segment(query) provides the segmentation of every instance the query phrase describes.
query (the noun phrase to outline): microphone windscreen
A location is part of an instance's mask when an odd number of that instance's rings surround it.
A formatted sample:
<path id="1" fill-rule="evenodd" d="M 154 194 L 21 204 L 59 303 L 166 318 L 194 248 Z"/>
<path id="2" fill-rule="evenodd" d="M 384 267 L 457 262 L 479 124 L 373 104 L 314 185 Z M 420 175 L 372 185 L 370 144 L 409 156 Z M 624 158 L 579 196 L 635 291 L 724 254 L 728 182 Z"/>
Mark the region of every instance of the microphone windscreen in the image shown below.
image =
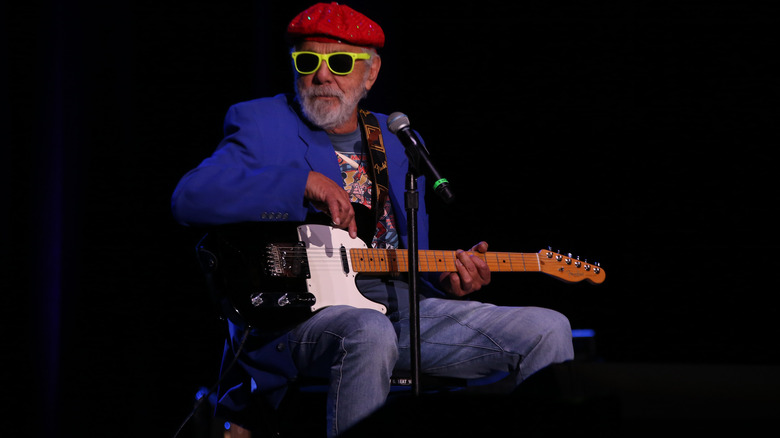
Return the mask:
<path id="1" fill-rule="evenodd" d="M 395 112 L 390 114 L 387 121 L 387 125 L 391 133 L 396 134 L 400 130 L 410 125 L 408 117 L 404 114 L 400 112 Z"/>

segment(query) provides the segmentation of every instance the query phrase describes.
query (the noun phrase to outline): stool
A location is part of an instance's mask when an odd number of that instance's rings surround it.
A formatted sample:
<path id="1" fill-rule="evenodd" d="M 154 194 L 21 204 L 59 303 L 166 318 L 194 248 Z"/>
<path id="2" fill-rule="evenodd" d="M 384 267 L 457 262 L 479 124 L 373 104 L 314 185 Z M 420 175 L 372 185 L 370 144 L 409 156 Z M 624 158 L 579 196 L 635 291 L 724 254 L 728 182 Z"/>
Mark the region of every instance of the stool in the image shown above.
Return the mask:
<path id="1" fill-rule="evenodd" d="M 324 436 L 325 426 L 325 402 L 324 398 L 329 386 L 327 379 L 302 378 L 290 385 L 288 392 L 278 409 L 274 409 L 262 400 L 259 394 L 253 393 L 251 403 L 238 419 L 227 419 L 223 438 L 250 438 L 311 437 Z M 421 392 L 427 393 L 464 392 L 493 393 L 506 393 L 515 388 L 514 377 L 504 371 L 479 379 L 469 379 L 451 378 L 426 375 L 421 376 Z M 412 380 L 409 374 L 397 373 L 391 377 L 391 391 L 389 399 L 400 394 L 410 394 L 412 389 Z"/>

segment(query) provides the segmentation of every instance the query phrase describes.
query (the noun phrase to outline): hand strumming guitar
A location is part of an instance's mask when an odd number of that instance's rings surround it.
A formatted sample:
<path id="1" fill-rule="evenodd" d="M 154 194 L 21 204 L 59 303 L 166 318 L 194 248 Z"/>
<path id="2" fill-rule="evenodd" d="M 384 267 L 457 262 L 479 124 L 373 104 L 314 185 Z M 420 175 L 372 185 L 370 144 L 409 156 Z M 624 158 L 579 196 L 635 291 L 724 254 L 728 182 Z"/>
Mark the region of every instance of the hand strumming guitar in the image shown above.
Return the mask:
<path id="1" fill-rule="evenodd" d="M 331 219 L 331 225 L 335 227 L 347 230 L 353 239 L 357 237 L 357 227 L 354 210 L 349 198 L 348 194 L 343 187 L 324 175 L 314 171 L 310 171 L 307 180 L 304 197 L 309 201 L 318 209 L 326 213 Z"/>

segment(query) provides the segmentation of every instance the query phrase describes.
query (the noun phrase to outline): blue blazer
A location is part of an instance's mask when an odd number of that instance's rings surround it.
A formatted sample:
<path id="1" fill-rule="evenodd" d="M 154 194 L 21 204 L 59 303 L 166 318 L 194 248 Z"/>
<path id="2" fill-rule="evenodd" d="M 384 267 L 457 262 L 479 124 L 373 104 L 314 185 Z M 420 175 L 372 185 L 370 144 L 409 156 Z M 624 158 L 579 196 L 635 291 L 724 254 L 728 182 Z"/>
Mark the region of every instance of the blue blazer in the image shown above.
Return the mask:
<path id="1" fill-rule="evenodd" d="M 233 105 L 227 112 L 224 125 L 225 136 L 214 153 L 181 179 L 172 197 L 172 211 L 176 220 L 185 225 L 215 225 L 235 222 L 256 221 L 304 221 L 313 208 L 304 201 L 304 193 L 309 171 L 317 171 L 343 185 L 342 179 L 332 144 L 324 131 L 313 127 L 302 120 L 291 97 L 283 94 L 270 98 L 258 99 Z M 403 246 L 408 246 L 408 231 L 404 201 L 405 179 L 408 169 L 408 159 L 403 146 L 395 135 L 385 132 L 383 138 L 388 164 L 390 197 Z M 425 206 L 425 177 L 420 177 L 418 185 L 421 200 L 418 212 L 419 249 L 428 249 L 428 218 Z M 375 113 L 381 128 L 386 126 L 387 115 Z"/>
<path id="2" fill-rule="evenodd" d="M 228 111 L 224 123 L 224 137 L 213 154 L 184 176 L 176 187 L 172 199 L 172 211 L 176 220 L 185 225 L 202 226 L 251 221 L 303 221 L 315 209 L 303 199 L 309 171 L 321 172 L 339 184 L 343 182 L 334 149 L 327 134 L 303 121 L 292 98 L 285 94 L 269 98 L 258 99 L 233 105 Z M 249 401 L 251 385 L 247 377 L 251 376 L 259 391 L 276 407 L 286 392 L 287 383 L 298 375 L 286 344 L 286 334 L 272 340 L 256 343 L 239 358 L 239 363 L 246 373 L 234 372 L 223 380 L 219 393 L 219 411 L 225 414 L 241 412 Z M 395 135 L 384 133 L 383 138 L 388 164 L 390 198 L 395 214 L 397 230 L 404 246 L 408 246 L 408 231 L 404 201 L 405 181 L 408 168 L 408 159 L 403 146 Z M 418 185 L 420 203 L 418 211 L 419 249 L 428 249 L 428 217 L 425 207 L 425 180 L 421 176 Z M 224 360 L 229 363 L 242 333 L 240 328 L 230 323 L 231 338 L 226 342 Z M 387 115 L 375 113 L 381 128 L 386 128 Z"/>

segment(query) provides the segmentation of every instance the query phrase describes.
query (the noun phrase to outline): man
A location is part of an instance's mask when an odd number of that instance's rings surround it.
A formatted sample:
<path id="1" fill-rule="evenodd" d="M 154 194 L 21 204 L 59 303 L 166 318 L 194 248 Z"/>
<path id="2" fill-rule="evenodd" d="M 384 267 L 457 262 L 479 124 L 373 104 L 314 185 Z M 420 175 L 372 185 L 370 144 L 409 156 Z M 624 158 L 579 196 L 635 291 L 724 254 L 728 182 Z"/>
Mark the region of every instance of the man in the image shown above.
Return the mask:
<path id="1" fill-rule="evenodd" d="M 374 199 L 381 188 L 373 180 L 366 137 L 362 136 L 366 124 L 358 110 L 358 103 L 375 84 L 382 62 L 376 50 L 384 46 L 384 33 L 377 23 L 344 5 L 319 3 L 296 16 L 288 26 L 295 76 L 296 97 L 283 95 L 241 103 L 230 108 L 225 119 L 225 137 L 213 155 L 183 177 L 173 195 L 172 206 L 175 219 L 186 225 L 217 225 L 238 222 L 304 222 L 314 211 L 327 214 L 333 227 L 346 230 L 353 239 L 359 233 L 353 202 L 381 210 L 369 245 L 381 248 L 405 247 L 407 231 L 404 203 L 404 178 L 409 167 L 404 148 L 394 135 L 381 136 L 386 156 L 388 192 L 381 203 Z M 344 305 L 327 306 L 296 326 L 280 331 L 254 330 L 239 356 L 240 370 L 273 405 L 279 404 L 287 383 L 300 376 L 328 377 L 327 436 L 337 436 L 371 414 L 386 401 L 393 371 L 410 370 L 410 352 L 407 284 L 402 278 L 358 277 L 357 284 L 363 295 L 386 306 L 386 312 Z M 456 263 L 457 271 L 437 274 L 434 283 L 420 280 L 421 371 L 425 374 L 464 378 L 480 378 L 499 372 L 512 374 L 517 384 L 546 365 L 573 359 L 569 321 L 557 312 L 539 308 L 511 308 L 455 299 L 479 290 L 490 282 L 491 272 L 483 260 L 459 250 Z M 227 410 L 240 410 L 249 388 L 246 378 L 224 382 L 219 405 Z M 419 206 L 419 249 L 428 248 L 428 220 L 424 202 Z M 231 335 L 225 357 L 229 360 L 240 344 L 242 326 L 230 321 Z M 378 126 L 386 126 L 387 115 L 374 114 Z M 480 242 L 470 251 L 487 252 L 487 243 Z M 420 178 L 421 199 L 424 199 L 424 178 Z"/>

